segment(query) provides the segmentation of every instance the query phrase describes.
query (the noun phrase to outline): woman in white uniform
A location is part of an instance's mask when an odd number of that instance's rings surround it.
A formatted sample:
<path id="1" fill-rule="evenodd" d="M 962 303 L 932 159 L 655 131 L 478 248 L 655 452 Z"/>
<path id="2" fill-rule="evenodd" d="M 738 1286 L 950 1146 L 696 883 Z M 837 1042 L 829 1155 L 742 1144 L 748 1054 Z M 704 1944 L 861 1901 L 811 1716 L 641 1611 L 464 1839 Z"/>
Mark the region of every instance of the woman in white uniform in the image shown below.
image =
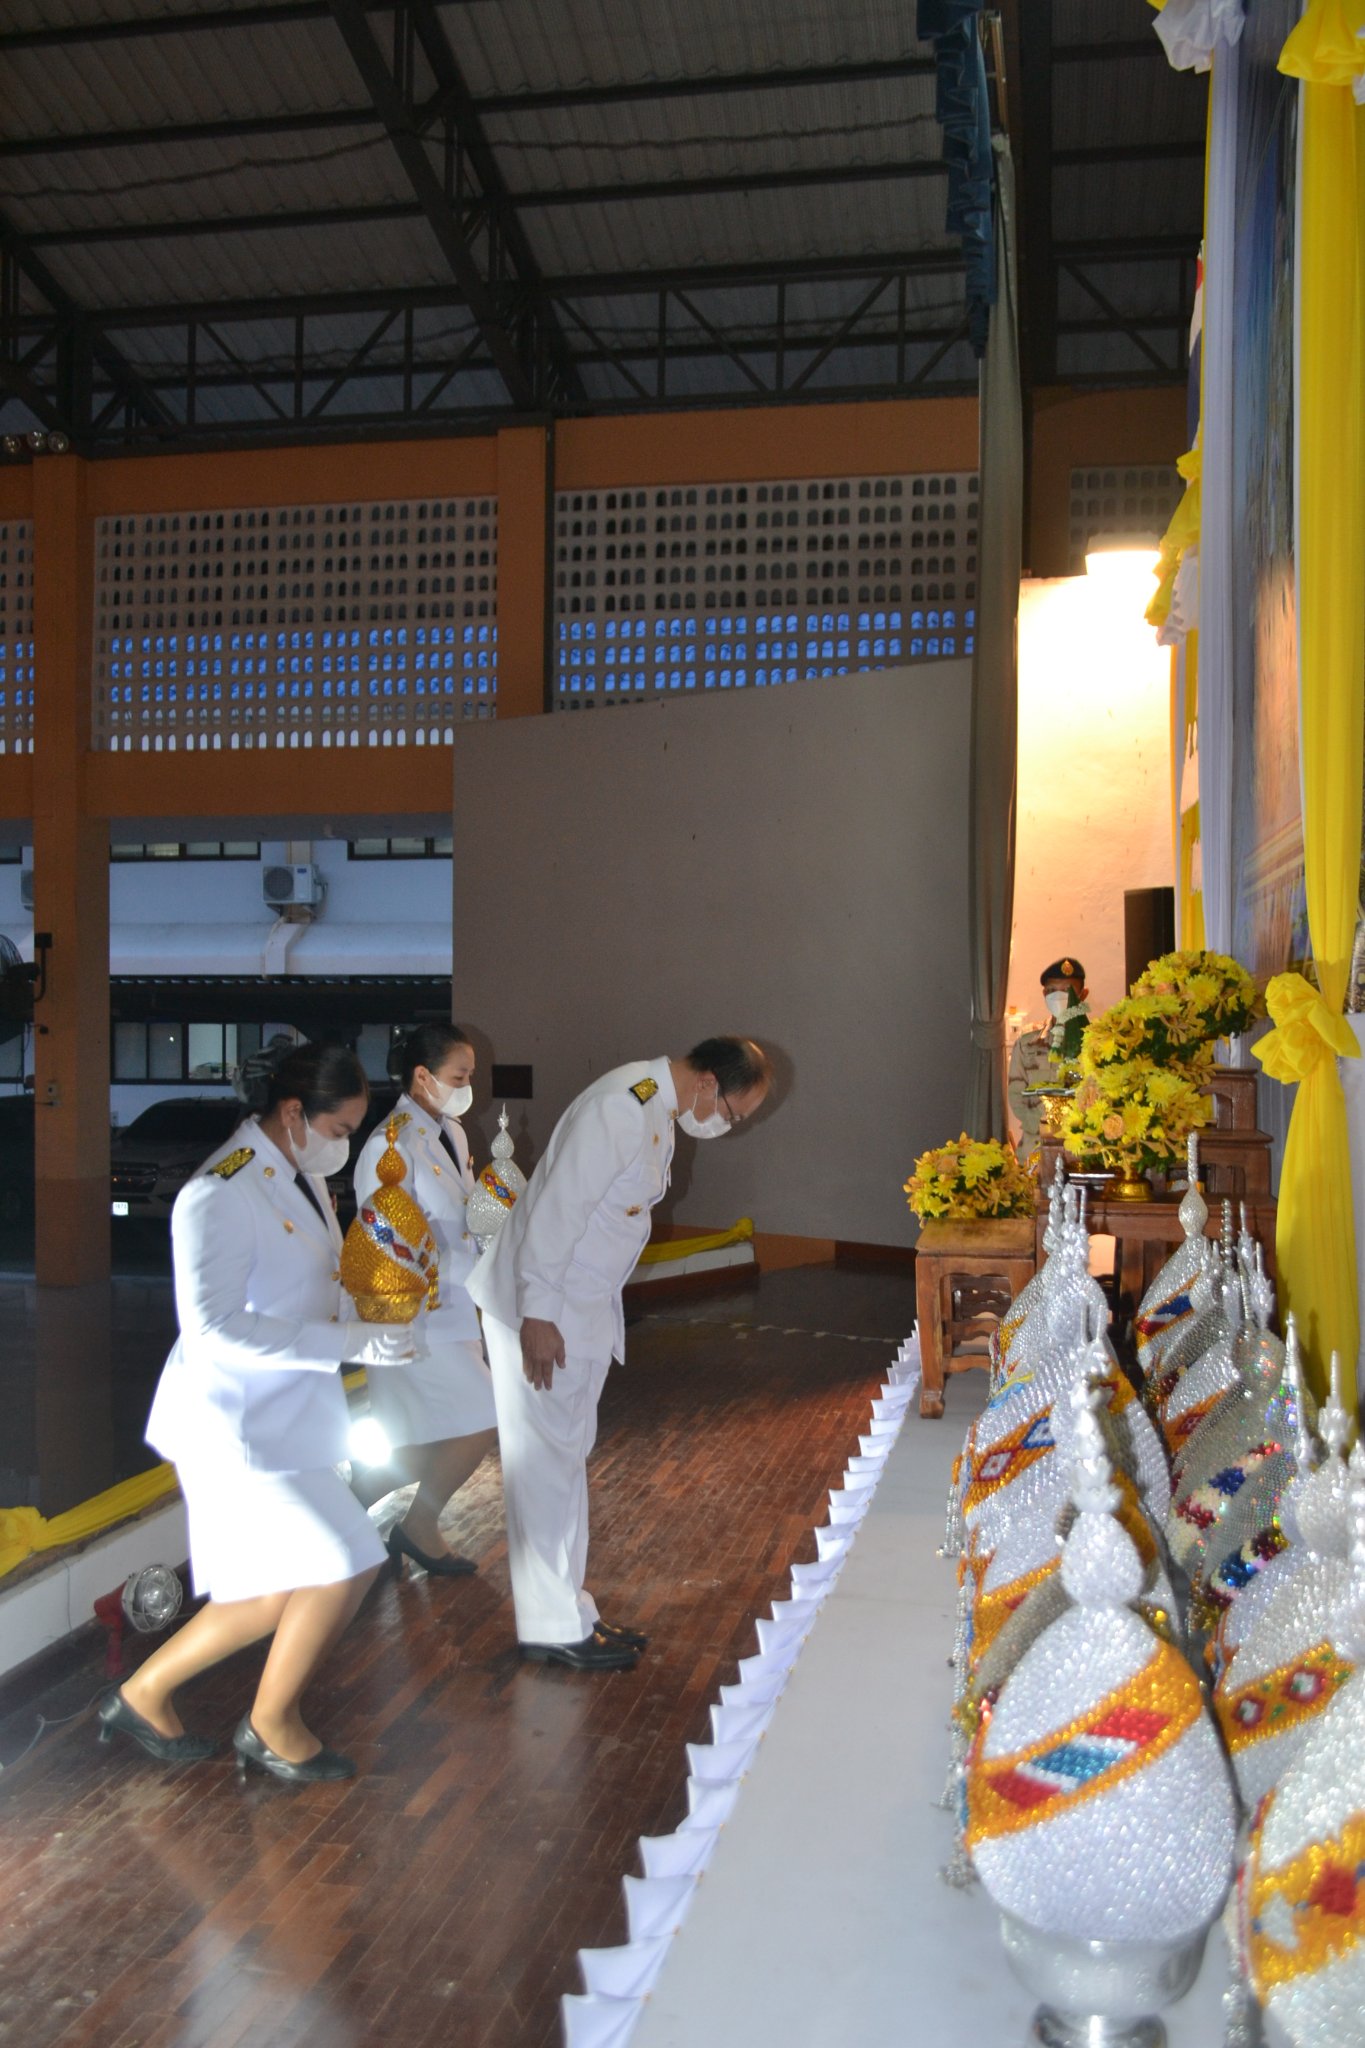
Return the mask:
<path id="1" fill-rule="evenodd" d="M 392 1116 L 375 1128 L 356 1162 L 354 1183 L 358 1209 L 380 1186 L 378 1170 L 391 1120 L 397 1121 L 396 1146 L 406 1165 L 405 1187 L 426 1215 L 439 1249 L 439 1307 L 423 1319 L 424 1352 L 403 1372 L 378 1375 L 370 1390 L 371 1413 L 395 1450 L 387 1469 L 418 1489 L 405 1517 L 390 1533 L 386 1547 L 399 1570 L 405 1555 L 432 1574 L 451 1577 L 472 1572 L 475 1564 L 451 1553 L 439 1529 L 439 1514 L 496 1441 L 495 1408 L 476 1309 L 463 1285 L 477 1260 L 479 1247 L 467 1230 L 464 1205 L 474 1185 L 468 1141 L 458 1119 L 471 1105 L 475 1054 L 463 1032 L 453 1024 L 430 1023 L 413 1030 L 402 1047 L 400 1073 L 403 1090 Z"/>
<path id="2" fill-rule="evenodd" d="M 350 1777 L 355 1765 L 324 1746 L 302 1719 L 301 1699 L 308 1682 L 355 1612 L 385 1555 L 377 1531 L 335 1467 L 347 1456 L 348 1411 L 339 1369 L 343 1361 L 396 1367 L 414 1354 L 409 1330 L 354 1321 L 339 1282 L 340 1235 L 325 1180 L 342 1166 L 369 1099 L 363 1068 L 349 1051 L 311 1044 L 287 1055 L 272 1074 L 264 1113 L 244 1123 L 181 1190 L 171 1217 L 179 1337 L 162 1373 L 148 1422 L 147 1440 L 176 1465 L 186 1503 L 194 1588 L 208 1603 L 101 1704 L 101 1741 L 125 1733 L 162 1762 L 189 1762 L 213 1753 L 214 1741 L 184 1732 L 173 1697 L 188 1680 L 257 1640 L 273 1637 L 252 1705 L 233 1736 L 238 1759 L 293 1782 Z"/>

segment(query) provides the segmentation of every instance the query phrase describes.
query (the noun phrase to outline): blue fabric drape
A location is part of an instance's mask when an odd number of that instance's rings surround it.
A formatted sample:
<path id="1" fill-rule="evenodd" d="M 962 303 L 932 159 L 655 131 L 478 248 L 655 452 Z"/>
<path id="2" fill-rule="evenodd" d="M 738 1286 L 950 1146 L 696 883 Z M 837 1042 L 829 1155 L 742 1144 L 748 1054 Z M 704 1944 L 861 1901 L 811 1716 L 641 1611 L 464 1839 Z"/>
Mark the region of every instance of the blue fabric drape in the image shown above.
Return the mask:
<path id="1" fill-rule="evenodd" d="M 937 68 L 936 115 L 944 131 L 943 157 L 949 168 L 946 226 L 961 237 L 965 263 L 967 309 L 970 338 L 978 357 L 985 351 L 991 307 L 996 303 L 997 281 L 992 210 L 992 153 L 988 84 L 978 30 L 979 0 L 917 0 L 917 35 L 934 46 Z"/>

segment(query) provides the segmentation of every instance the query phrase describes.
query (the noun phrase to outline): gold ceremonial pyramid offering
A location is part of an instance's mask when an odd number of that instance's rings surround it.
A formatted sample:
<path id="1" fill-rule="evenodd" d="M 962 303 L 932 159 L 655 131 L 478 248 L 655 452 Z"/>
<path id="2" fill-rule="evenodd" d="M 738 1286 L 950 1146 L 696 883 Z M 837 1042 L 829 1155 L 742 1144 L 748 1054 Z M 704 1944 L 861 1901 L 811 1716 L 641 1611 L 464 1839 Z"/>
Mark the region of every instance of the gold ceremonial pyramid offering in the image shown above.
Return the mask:
<path id="1" fill-rule="evenodd" d="M 403 1184 L 407 1168 L 396 1146 L 399 1123 L 391 1118 L 386 1128 L 387 1147 L 378 1163 L 379 1188 L 358 1209 L 345 1237 L 340 1264 L 341 1279 L 365 1322 L 406 1323 L 414 1320 L 423 1306 L 437 1307 L 439 1251 L 424 1213 Z"/>

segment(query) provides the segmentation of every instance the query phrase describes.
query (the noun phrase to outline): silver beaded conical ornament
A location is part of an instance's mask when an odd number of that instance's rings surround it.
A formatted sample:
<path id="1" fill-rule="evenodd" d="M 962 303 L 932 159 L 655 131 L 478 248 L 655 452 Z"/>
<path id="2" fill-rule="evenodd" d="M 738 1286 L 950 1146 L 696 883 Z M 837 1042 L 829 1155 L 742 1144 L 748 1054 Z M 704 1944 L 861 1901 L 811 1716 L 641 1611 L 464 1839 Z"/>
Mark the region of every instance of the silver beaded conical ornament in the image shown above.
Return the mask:
<path id="1" fill-rule="evenodd" d="M 1280 1585 L 1219 1680 L 1214 1702 L 1247 1813 L 1252 1813 L 1286 1770 L 1311 1729 L 1354 1669 L 1351 1659 L 1334 1640 L 1334 1618 L 1351 1586 L 1352 1566 L 1346 1558 L 1322 1556 L 1315 1567 Z"/>
<path id="2" fill-rule="evenodd" d="M 1161 1415 L 1163 1434 L 1173 1456 L 1178 1455 L 1218 1400 L 1239 1383 L 1232 1350 L 1244 1316 L 1240 1287 L 1224 1267 L 1221 1251 L 1216 1248 L 1209 1269 L 1193 1286 L 1200 1314 L 1172 1348 L 1161 1370 L 1148 1385 Z"/>
<path id="3" fill-rule="evenodd" d="M 1187 1187 L 1177 1213 L 1184 1232 L 1183 1240 L 1162 1267 L 1140 1301 L 1134 1320 L 1138 1367 L 1146 1380 L 1160 1372 L 1165 1354 L 1186 1324 L 1199 1313 L 1197 1300 L 1192 1291 L 1193 1282 L 1209 1268 L 1214 1249 L 1204 1234 L 1209 1215 L 1198 1178 L 1198 1135 L 1192 1131 L 1187 1143 Z"/>
<path id="4" fill-rule="evenodd" d="M 1333 1353 L 1331 1361 L 1331 1393 L 1318 1415 L 1318 1431 L 1324 1450 L 1323 1461 L 1312 1470 L 1301 1470 L 1282 1497 L 1279 1516 L 1286 1547 L 1237 1593 L 1217 1633 L 1220 1668 L 1229 1662 L 1280 1587 L 1315 1569 L 1324 1558 L 1346 1559 L 1349 1551 L 1348 1478 L 1344 1455 L 1355 1428 L 1343 1402 L 1341 1355 Z"/>
<path id="5" fill-rule="evenodd" d="M 1197 1971 L 1207 1929 L 1222 1904 L 1231 1869 L 1235 1810 L 1227 1770 L 1189 1663 L 1133 1610 L 1143 1586 L 1143 1568 L 1134 1543 L 1113 1515 L 1121 1500 L 1093 1413 L 1077 1425 L 1084 1452 L 1075 1476 L 1076 1518 L 1064 1545 L 1061 1574 L 1073 1604 L 1032 1644 L 1006 1682 L 967 1763 L 967 1843 L 981 1881 L 999 1909 L 1007 1955 L 1019 1978 L 1044 2002 L 1034 2021 L 1034 2039 L 1061 2048 L 1154 2048 L 1165 2036 L 1154 2013 L 1187 1990 Z"/>
<path id="6" fill-rule="evenodd" d="M 1348 1590 L 1332 1621 L 1333 1643 L 1357 1668 L 1307 1734 L 1295 1758 L 1257 1814 L 1239 1887 L 1243 1941 L 1249 1977 L 1266 2013 L 1267 2031 L 1278 2048 L 1365 2048 L 1365 1677 L 1359 1668 L 1365 1664 L 1365 1461 L 1357 1452 L 1352 1461 L 1352 1555 Z"/>
<path id="7" fill-rule="evenodd" d="M 1296 1342 L 1287 1352 L 1282 1385 L 1291 1440 L 1257 1462 L 1255 1469 L 1231 1500 L 1222 1519 L 1210 1535 L 1199 1566 L 1197 1596 L 1191 1624 L 1202 1634 L 1216 1630 L 1236 1594 L 1286 1547 L 1280 1512 L 1284 1496 L 1299 1474 L 1311 1472 L 1318 1456 Z"/>
<path id="8" fill-rule="evenodd" d="M 1269 1333 L 1244 1329 L 1238 1334 L 1233 1355 L 1240 1382 L 1206 1417 L 1190 1440 L 1183 1458 L 1177 1462 L 1173 1504 L 1166 1529 L 1173 1559 L 1194 1578 L 1202 1572 L 1211 1549 L 1218 1555 L 1217 1532 L 1234 1499 L 1267 1460 L 1282 1458 L 1292 1443 L 1299 1404 L 1292 1387 L 1285 1384 L 1285 1349 Z M 1297 1342 L 1291 1316 L 1289 1326 L 1292 1342 Z"/>

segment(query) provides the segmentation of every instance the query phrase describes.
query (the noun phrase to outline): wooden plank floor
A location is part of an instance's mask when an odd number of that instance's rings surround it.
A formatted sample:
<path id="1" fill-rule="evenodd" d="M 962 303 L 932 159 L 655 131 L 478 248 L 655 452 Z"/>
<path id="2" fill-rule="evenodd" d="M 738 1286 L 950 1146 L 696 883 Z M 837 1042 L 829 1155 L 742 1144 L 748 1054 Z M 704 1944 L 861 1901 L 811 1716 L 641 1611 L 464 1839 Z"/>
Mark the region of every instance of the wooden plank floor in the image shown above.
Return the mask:
<path id="1" fill-rule="evenodd" d="M 685 1741 L 706 1738 L 708 1704 L 754 1646 L 753 1619 L 787 1590 L 789 1564 L 815 1555 L 810 1535 L 913 1309 L 909 1279 L 825 1269 L 777 1273 L 754 1290 L 661 1309 L 633 1322 L 628 1370 L 610 1374 L 593 1468 L 593 1585 L 607 1616 L 647 1626 L 654 1639 L 637 1672 L 593 1678 L 519 1663 L 514 1652 L 497 1466 L 478 1474 L 450 1516 L 451 1538 L 481 1561 L 476 1581 L 381 1581 L 311 1695 L 315 1724 L 362 1767 L 351 1785 L 292 1790 L 257 1776 L 240 1782 L 227 1760 L 166 1773 L 126 1745 L 98 1748 L 90 1713 L 52 1730 L 0 1776 L 0 2040 L 30 2048 L 355 2048 L 379 2042 L 468 2048 L 546 2048 L 558 2039 L 558 1994 L 578 1989 L 575 1950 L 625 1938 L 619 1877 L 637 1869 L 635 1837 L 672 1829 L 684 1815 Z M 250 1694 L 258 1652 L 203 1678 L 181 1701 L 190 1725 L 228 1735 Z M 38 1703 L 50 1718 L 84 1708 L 101 1681 L 96 1657 Z M 15 1758 L 35 1726 L 32 1707 L 0 1721 L 0 1760 Z"/>

